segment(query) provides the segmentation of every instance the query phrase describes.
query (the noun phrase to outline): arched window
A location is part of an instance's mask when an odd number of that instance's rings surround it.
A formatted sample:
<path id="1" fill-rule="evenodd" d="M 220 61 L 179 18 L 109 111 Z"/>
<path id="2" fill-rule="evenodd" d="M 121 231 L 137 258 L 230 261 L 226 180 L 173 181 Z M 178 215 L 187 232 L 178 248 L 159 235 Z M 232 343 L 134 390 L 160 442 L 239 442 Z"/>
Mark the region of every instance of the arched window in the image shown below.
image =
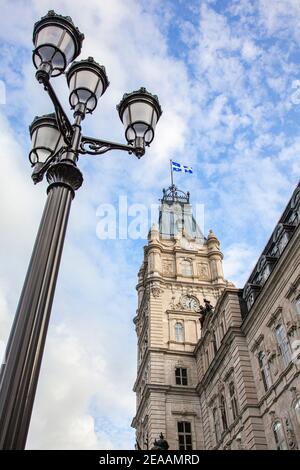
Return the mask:
<path id="1" fill-rule="evenodd" d="M 191 277 L 193 274 L 192 263 L 188 260 L 183 260 L 181 263 L 182 271 L 182 275 L 184 276 Z"/>
<path id="2" fill-rule="evenodd" d="M 182 323 L 180 322 L 176 322 L 175 327 L 175 337 L 176 341 L 181 342 L 185 341 L 184 340 L 184 328 Z"/>
<path id="3" fill-rule="evenodd" d="M 300 398 L 298 398 L 294 404 L 294 406 L 293 406 L 297 420 L 297 421 L 300 427 Z"/>
<path id="4" fill-rule="evenodd" d="M 220 400 L 221 415 L 222 419 L 223 431 L 226 431 L 228 427 L 227 419 L 226 404 L 225 399 L 223 394 L 222 393 Z"/>
<path id="5" fill-rule="evenodd" d="M 262 351 L 258 354 L 258 358 L 260 370 L 265 390 L 266 391 L 270 388 L 272 384 L 269 366 L 265 353 Z"/>
<path id="6" fill-rule="evenodd" d="M 277 450 L 287 450 L 288 447 L 287 446 L 286 440 L 282 424 L 280 421 L 276 421 L 273 425 L 273 429 L 275 440 Z"/>

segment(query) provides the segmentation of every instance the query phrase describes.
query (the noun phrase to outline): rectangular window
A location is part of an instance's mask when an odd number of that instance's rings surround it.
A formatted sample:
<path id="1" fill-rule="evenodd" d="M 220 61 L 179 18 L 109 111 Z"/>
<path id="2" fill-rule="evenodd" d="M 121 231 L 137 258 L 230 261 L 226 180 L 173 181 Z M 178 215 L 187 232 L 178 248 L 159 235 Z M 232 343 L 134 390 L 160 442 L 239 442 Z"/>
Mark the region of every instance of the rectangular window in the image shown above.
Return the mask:
<path id="1" fill-rule="evenodd" d="M 283 360 L 284 366 L 286 367 L 290 364 L 291 358 L 291 354 L 289 342 L 287 338 L 284 326 L 282 324 L 278 326 L 277 326 L 275 330 L 277 341 Z"/>
<path id="2" fill-rule="evenodd" d="M 212 339 L 213 347 L 214 355 L 216 355 L 218 350 L 217 343 L 216 335 L 214 331 L 212 334 Z"/>
<path id="3" fill-rule="evenodd" d="M 216 408 L 214 408 L 213 411 L 213 419 L 214 429 L 215 433 L 216 443 L 218 443 L 221 437 L 221 433 L 219 417 L 218 409 Z"/>
<path id="4" fill-rule="evenodd" d="M 209 366 L 209 354 L 207 349 L 205 352 L 206 366 L 207 369 Z"/>
<path id="5" fill-rule="evenodd" d="M 175 372 L 176 385 L 188 385 L 187 374 L 187 369 L 185 368 L 177 368 L 176 367 Z"/>
<path id="6" fill-rule="evenodd" d="M 191 423 L 186 421 L 182 421 L 184 422 L 178 422 L 177 424 L 178 430 L 179 450 L 192 450 L 192 440 L 191 427 Z"/>
<path id="7" fill-rule="evenodd" d="M 220 325 L 221 335 L 221 342 L 225 334 L 224 324 L 222 321 Z"/>
<path id="8" fill-rule="evenodd" d="M 269 366 L 269 364 L 266 357 L 264 352 L 262 350 L 258 355 L 259 366 L 260 368 L 262 378 L 265 391 L 266 391 L 271 387 L 272 383 Z"/>
<path id="9" fill-rule="evenodd" d="M 229 390 L 230 396 L 231 405 L 233 420 L 234 420 L 237 418 L 238 414 L 238 408 L 237 401 L 236 397 L 235 386 L 233 382 L 230 382 L 229 386 Z"/>

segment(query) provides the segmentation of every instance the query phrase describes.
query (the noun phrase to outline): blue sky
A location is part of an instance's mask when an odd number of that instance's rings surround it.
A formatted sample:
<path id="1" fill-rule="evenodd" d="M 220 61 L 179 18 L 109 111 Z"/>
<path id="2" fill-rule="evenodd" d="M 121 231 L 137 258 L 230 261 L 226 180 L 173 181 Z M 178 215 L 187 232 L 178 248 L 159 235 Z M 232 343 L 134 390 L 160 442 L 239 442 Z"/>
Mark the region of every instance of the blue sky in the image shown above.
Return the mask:
<path id="1" fill-rule="evenodd" d="M 194 176 L 175 175 L 181 189 L 191 191 L 191 202 L 205 205 L 205 235 L 212 227 L 221 242 L 226 277 L 240 287 L 244 284 L 299 179 L 300 125 L 300 30 L 300 5 L 298 0 L 273 0 L 271 9 L 269 0 L 195 0 L 191 1 L 133 0 L 44 0 L 10 1 L 2 0 L 0 26 L 0 78 L 6 89 L 6 100 L 1 96 L 0 113 L 0 143 L 2 167 L 0 186 L 0 346 L 3 351 L 22 285 L 45 199 L 45 183 L 33 187 L 30 179 L 28 126 L 34 116 L 52 111 L 48 98 L 36 81 L 31 60 L 33 23 L 50 9 L 69 16 L 85 35 L 81 59 L 91 55 L 106 67 L 110 85 L 93 115 L 86 118 L 83 129 L 86 134 L 123 142 L 123 131 L 115 107 L 124 93 L 143 86 L 159 96 L 163 111 L 154 142 L 142 160 L 115 152 L 99 158 L 83 157 L 79 164 L 84 174 L 84 185 L 78 192 L 73 203 L 27 448 L 128 448 L 133 446 L 134 436 L 130 423 L 135 411 L 135 399 L 132 390 L 136 367 L 136 339 L 132 321 L 136 307 L 136 275 L 142 259 L 145 240 L 99 240 L 96 233 L 98 206 L 105 203 L 117 204 L 120 195 L 128 197 L 128 203 L 156 204 L 162 189 L 169 184 L 169 158 L 194 167 Z M 64 77 L 59 77 L 52 83 L 68 110 L 68 92 Z"/>

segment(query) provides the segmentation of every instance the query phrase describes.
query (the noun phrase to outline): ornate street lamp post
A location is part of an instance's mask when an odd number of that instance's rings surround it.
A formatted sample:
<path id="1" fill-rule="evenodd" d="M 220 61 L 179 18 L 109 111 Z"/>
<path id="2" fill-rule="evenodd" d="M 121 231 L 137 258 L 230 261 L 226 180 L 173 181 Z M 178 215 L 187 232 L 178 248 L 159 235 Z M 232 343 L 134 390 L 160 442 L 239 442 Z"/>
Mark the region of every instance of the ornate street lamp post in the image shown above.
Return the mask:
<path id="1" fill-rule="evenodd" d="M 24 449 L 28 431 L 42 358 L 62 251 L 71 203 L 76 191 L 83 183 L 82 173 L 76 165 L 79 155 L 101 155 L 110 150 L 123 150 L 140 158 L 145 152 L 145 146 L 149 146 L 154 137 L 155 126 L 162 113 L 157 97 L 151 94 L 144 88 L 124 96 L 117 109 L 124 125 L 127 144 L 120 144 L 82 135 L 81 124 L 87 113 L 93 113 L 99 99 L 105 91 L 109 84 L 104 67 L 95 62 L 93 58 L 71 63 L 79 55 L 84 37 L 74 25 L 70 17 L 64 17 L 51 11 L 35 24 L 33 35 L 34 48 L 33 55 L 33 63 L 37 69 L 36 78 L 43 85 L 54 105 L 55 113 L 35 118 L 30 127 L 32 146 L 29 158 L 33 168 L 32 179 L 36 183 L 46 177 L 48 183 L 46 203 L 24 284 L 8 343 L 0 375 L 0 449 Z M 66 75 L 70 93 L 69 101 L 74 114 L 74 122 L 71 124 L 58 99 L 50 82 L 50 78 L 63 74 L 69 65 Z"/>

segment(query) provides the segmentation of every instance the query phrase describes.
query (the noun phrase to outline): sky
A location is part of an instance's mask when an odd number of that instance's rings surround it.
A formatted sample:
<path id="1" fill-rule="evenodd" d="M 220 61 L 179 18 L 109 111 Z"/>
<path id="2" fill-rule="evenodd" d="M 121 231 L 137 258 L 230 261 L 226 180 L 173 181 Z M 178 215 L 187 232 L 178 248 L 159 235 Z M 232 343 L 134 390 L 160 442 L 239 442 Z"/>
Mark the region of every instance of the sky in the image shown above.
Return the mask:
<path id="1" fill-rule="evenodd" d="M 136 372 L 136 337 L 132 321 L 137 305 L 135 286 L 146 240 L 135 238 L 104 240 L 99 238 L 98 224 L 103 204 L 112 204 L 119 216 L 119 198 L 126 198 L 133 215 L 137 204 L 148 207 L 158 202 L 163 188 L 169 185 L 169 159 L 194 167 L 193 175 L 175 174 L 177 186 L 191 193 L 191 204 L 204 204 L 204 235 L 212 228 L 220 240 L 224 258 L 225 277 L 242 288 L 299 180 L 300 124 L 300 0 L 88 0 L 0 0 L 0 159 L 0 356 L 4 349 L 22 286 L 46 196 L 46 183 L 32 184 L 28 154 L 30 147 L 28 127 L 34 116 L 52 112 L 52 106 L 47 95 L 35 79 L 31 56 L 33 24 L 50 9 L 70 17 L 85 35 L 81 58 L 92 56 L 106 68 L 110 83 L 95 112 L 83 122 L 83 133 L 104 139 L 124 142 L 124 129 L 115 108 L 123 94 L 144 86 L 159 97 L 163 114 L 157 126 L 155 140 L 141 160 L 120 152 L 112 152 L 100 157 L 81 157 L 79 164 L 84 176 L 84 184 L 76 194 L 72 207 L 39 382 L 27 443 L 27 449 L 129 449 L 134 447 L 134 432 L 130 426 L 135 412 L 135 397 L 132 391 Z M 66 81 L 63 75 L 52 82 L 71 120 Z"/>

